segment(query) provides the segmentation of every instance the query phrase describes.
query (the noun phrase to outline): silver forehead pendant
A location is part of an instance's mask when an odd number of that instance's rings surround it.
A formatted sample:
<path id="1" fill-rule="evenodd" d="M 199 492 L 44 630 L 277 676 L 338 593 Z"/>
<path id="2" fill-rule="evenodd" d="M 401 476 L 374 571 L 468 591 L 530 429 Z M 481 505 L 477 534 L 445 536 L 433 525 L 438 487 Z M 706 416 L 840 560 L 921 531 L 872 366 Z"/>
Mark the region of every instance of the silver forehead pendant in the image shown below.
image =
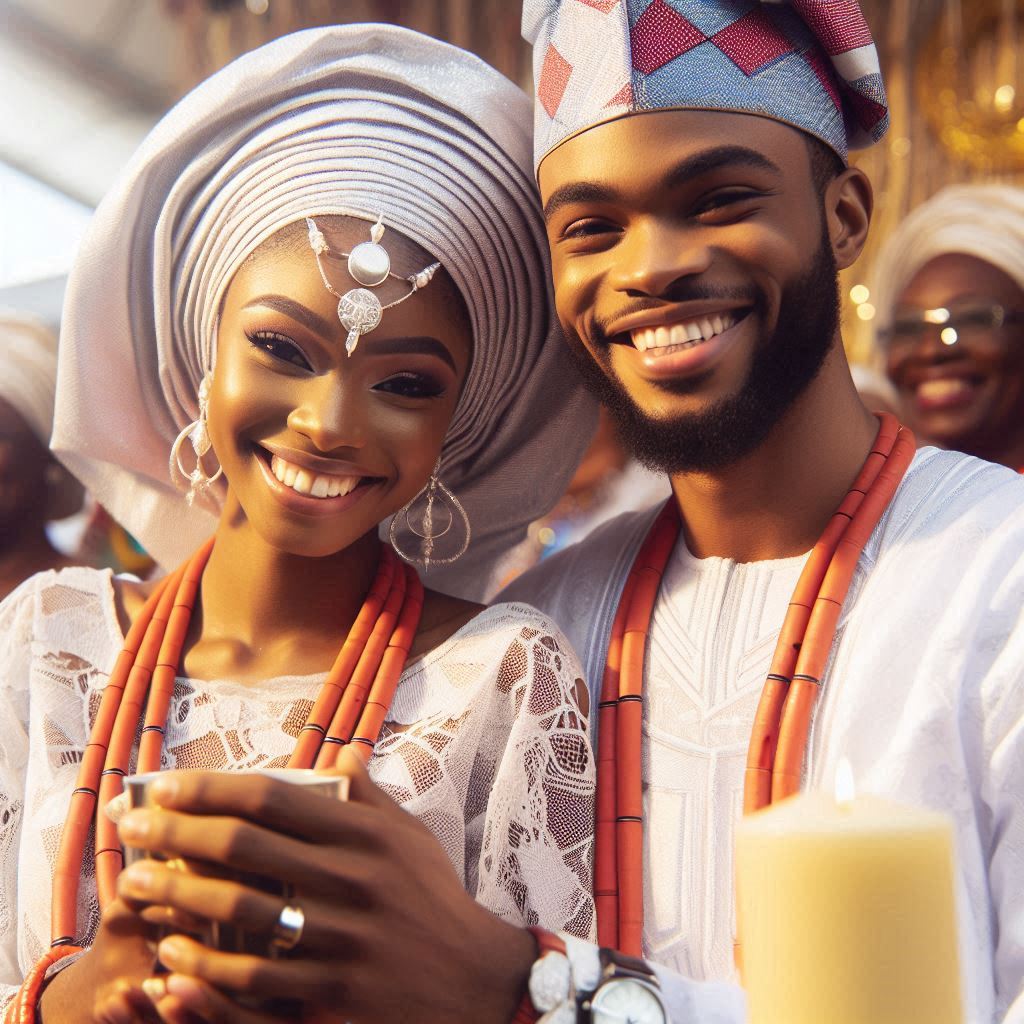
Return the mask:
<path id="1" fill-rule="evenodd" d="M 361 336 L 373 330 L 380 324 L 382 317 L 382 305 L 375 295 L 364 288 L 357 288 L 350 291 L 343 295 L 338 304 L 338 315 L 343 327 L 349 332 L 346 341 L 346 351 L 350 356 L 355 350 Z"/>
<path id="2" fill-rule="evenodd" d="M 346 339 L 346 351 L 350 356 L 355 350 L 362 335 L 369 333 L 380 324 L 384 310 L 400 304 L 429 282 L 441 264 L 436 263 L 409 277 L 402 278 L 392 273 L 389 254 L 380 243 L 385 230 L 381 216 L 370 228 L 370 241 L 357 244 L 347 255 L 347 268 L 352 279 L 362 286 L 341 294 L 332 286 L 321 261 L 321 254 L 330 251 L 326 239 L 312 218 L 306 217 L 310 244 L 315 254 L 319 271 L 325 287 L 339 299 L 337 313 L 342 326 L 349 332 Z M 384 306 L 369 288 L 375 288 L 384 283 L 391 276 L 406 283 L 410 291 Z"/>
<path id="3" fill-rule="evenodd" d="M 380 219 L 370 229 L 371 241 L 357 244 L 348 256 L 348 270 L 351 277 L 360 285 L 371 288 L 381 285 L 390 275 L 390 257 L 386 250 L 379 244 L 385 230 Z"/>

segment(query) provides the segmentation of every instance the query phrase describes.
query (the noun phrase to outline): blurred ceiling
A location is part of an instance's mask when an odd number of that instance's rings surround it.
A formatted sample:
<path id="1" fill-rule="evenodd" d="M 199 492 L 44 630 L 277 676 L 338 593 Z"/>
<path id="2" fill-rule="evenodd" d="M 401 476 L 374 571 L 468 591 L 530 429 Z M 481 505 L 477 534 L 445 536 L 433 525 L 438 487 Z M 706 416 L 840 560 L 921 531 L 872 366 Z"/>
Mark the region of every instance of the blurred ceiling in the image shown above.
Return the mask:
<path id="1" fill-rule="evenodd" d="M 85 204 L 94 206 L 145 134 L 176 97 L 175 70 L 181 63 L 182 35 L 178 24 L 157 0 L 0 0 L 0 94 L 3 98 L 0 122 L 0 160 Z"/>
<path id="2" fill-rule="evenodd" d="M 233 58 L 277 36 L 314 25 L 356 21 L 394 21 L 472 49 L 511 77 L 522 80 L 528 66 L 526 49 L 519 36 L 520 0 L 0 0 L 0 160 L 90 206 L 97 203 L 150 127 L 178 97 Z"/>

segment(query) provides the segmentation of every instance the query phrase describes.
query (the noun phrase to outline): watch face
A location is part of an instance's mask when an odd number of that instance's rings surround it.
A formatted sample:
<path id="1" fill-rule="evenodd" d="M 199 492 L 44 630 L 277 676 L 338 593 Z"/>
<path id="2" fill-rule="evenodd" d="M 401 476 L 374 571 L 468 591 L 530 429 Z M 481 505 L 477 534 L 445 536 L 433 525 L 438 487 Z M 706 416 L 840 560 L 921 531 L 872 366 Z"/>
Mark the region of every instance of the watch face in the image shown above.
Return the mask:
<path id="1" fill-rule="evenodd" d="M 618 978 L 610 980 L 599 987 L 592 1000 L 591 1007 L 591 1019 L 594 1024 L 668 1024 L 662 1001 L 654 988 L 640 981 L 628 978 Z"/>

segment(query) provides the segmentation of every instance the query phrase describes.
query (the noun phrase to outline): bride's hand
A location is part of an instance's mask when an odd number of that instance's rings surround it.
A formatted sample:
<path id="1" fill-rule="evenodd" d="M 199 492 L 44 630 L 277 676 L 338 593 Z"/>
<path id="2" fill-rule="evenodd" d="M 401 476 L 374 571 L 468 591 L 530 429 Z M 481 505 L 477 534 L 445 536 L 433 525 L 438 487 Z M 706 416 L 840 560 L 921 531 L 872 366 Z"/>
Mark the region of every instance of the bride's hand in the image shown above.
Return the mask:
<path id="1" fill-rule="evenodd" d="M 284 996 L 303 1004 L 310 1016 L 327 1012 L 335 1019 L 380 1024 L 410 1020 L 410 1012 L 436 1023 L 471 1020 L 504 1024 L 514 1015 L 536 947 L 530 934 L 493 916 L 465 892 L 444 851 L 431 832 L 372 783 L 357 757 L 346 755 L 340 770 L 351 779 L 350 800 L 341 802 L 265 776 L 225 773 L 169 773 L 154 783 L 153 797 L 161 809 L 134 811 L 121 822 L 122 841 L 144 849 L 228 867 L 234 872 L 269 876 L 292 885 L 295 896 L 287 902 L 301 908 L 305 919 L 300 941 L 285 959 L 219 952 L 179 934 L 164 939 L 159 948 L 160 961 L 173 972 L 205 984 L 206 1006 L 175 996 L 202 1018 L 219 1022 L 257 1020 L 222 994 L 272 999 Z M 144 861 L 121 873 L 120 892 L 128 899 L 168 906 L 182 913 L 235 924 L 270 940 L 286 901 L 236 882 L 171 871 L 154 861 Z"/>
<path id="2" fill-rule="evenodd" d="M 152 974 L 155 962 L 155 929 L 125 901 L 115 900 L 102 914 L 94 943 L 78 960 L 58 973 L 44 988 L 39 1006 L 41 1018 L 49 1024 L 74 1024 L 97 1021 L 103 1024 L 134 1024 L 157 1019 L 151 1005 L 140 990 L 141 982 Z"/>

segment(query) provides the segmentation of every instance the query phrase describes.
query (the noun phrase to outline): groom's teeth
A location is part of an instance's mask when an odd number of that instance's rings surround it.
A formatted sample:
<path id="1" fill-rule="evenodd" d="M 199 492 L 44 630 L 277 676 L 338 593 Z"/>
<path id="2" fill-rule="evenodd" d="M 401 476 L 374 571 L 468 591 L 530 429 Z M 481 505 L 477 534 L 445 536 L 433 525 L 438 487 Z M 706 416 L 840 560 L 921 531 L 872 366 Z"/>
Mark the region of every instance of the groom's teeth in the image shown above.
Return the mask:
<path id="1" fill-rule="evenodd" d="M 631 340 L 638 351 L 645 352 L 651 349 L 661 349 L 694 344 L 709 340 L 727 330 L 736 323 L 736 317 L 730 312 L 696 319 L 665 326 L 641 328 L 631 332 Z"/>
<path id="2" fill-rule="evenodd" d="M 324 474 L 315 474 L 308 470 L 290 463 L 275 454 L 271 459 L 271 471 L 277 480 L 299 493 L 319 498 L 343 496 L 349 494 L 360 482 L 361 476 L 339 476 Z"/>

